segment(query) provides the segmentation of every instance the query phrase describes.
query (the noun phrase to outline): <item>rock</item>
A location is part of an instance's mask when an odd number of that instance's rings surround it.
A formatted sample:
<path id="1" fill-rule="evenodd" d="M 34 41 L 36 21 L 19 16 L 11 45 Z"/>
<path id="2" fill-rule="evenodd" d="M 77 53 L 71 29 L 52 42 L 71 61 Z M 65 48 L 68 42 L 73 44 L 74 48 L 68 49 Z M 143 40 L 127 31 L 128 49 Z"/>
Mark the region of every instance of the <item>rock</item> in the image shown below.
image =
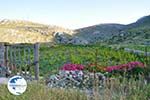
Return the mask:
<path id="1" fill-rule="evenodd" d="M 87 45 L 88 43 L 88 41 L 82 38 L 76 36 L 74 37 L 68 36 L 66 33 L 62 32 L 57 32 L 52 35 L 55 37 L 55 41 L 58 43 L 63 44 L 67 44 L 80 45 Z"/>
<path id="2" fill-rule="evenodd" d="M 142 50 L 136 50 L 128 48 L 124 48 L 124 51 L 138 55 L 141 55 L 150 56 L 150 52 L 140 51 Z"/>
<path id="3" fill-rule="evenodd" d="M 98 80 L 97 83 L 98 81 L 98 86 L 101 87 L 104 85 L 102 84 L 106 78 L 105 78 L 104 74 L 100 73 L 94 73 L 96 74 L 88 72 L 84 73 L 84 72 L 80 70 L 72 71 L 60 70 L 58 74 L 52 75 L 49 77 L 50 78 L 46 80 L 46 83 L 49 87 L 53 88 L 53 87 L 57 88 L 55 87 L 60 88 L 69 88 L 67 87 L 75 88 L 86 89 L 90 89 L 94 86 L 93 85 L 94 80 Z M 95 74 L 95 78 L 94 76 Z"/>
<path id="4" fill-rule="evenodd" d="M 127 52 L 133 52 L 133 50 L 129 48 L 125 48 L 123 49 Z"/>
<path id="5" fill-rule="evenodd" d="M 82 38 L 80 38 L 76 36 L 74 38 L 73 37 L 71 41 L 69 41 L 70 44 L 79 45 L 87 45 L 88 43 L 88 41 Z"/>
<path id="6" fill-rule="evenodd" d="M 61 32 L 57 32 L 53 34 L 55 38 L 55 40 L 57 43 L 64 44 L 68 43 L 69 39 L 66 37 L 65 33 Z"/>

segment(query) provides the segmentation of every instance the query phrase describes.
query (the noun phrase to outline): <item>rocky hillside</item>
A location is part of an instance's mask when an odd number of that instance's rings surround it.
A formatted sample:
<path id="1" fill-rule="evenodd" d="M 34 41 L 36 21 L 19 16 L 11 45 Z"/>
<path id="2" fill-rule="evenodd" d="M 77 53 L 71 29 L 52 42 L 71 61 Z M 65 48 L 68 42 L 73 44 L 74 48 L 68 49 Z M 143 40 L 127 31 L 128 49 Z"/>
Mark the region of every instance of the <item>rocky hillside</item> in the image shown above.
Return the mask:
<path id="1" fill-rule="evenodd" d="M 105 41 L 113 37 L 114 35 L 118 35 L 120 32 L 124 27 L 124 25 L 118 24 L 99 24 L 101 25 L 97 25 L 88 27 L 75 30 L 77 34 L 75 35 L 86 39 L 91 43 L 93 43 L 98 41 L 101 42 Z"/>
<path id="2" fill-rule="evenodd" d="M 15 20 L 8 20 L 4 19 L 6 20 L 1 20 L 0 23 L 0 42 L 17 43 L 27 43 L 44 42 L 53 42 L 54 38 L 54 34 L 57 32 L 63 32 L 68 34 L 71 35 L 73 34 L 73 31 L 68 29 L 63 28 L 56 26 L 42 25 L 44 24 L 35 23 L 27 21 Z"/>
<path id="3" fill-rule="evenodd" d="M 141 18 L 135 22 L 127 25 L 115 24 L 104 24 L 96 25 L 79 29 L 75 30 L 77 34 L 76 35 L 88 40 L 90 43 L 103 42 L 112 44 L 113 43 L 118 44 L 118 43 L 122 44 L 122 43 L 126 44 L 129 43 L 140 44 L 145 42 L 146 41 L 150 41 L 150 16 L 146 16 Z"/>
<path id="4" fill-rule="evenodd" d="M 135 22 L 127 25 L 117 24 L 112 23 L 110 24 L 101 24 L 87 27 L 79 29 L 73 30 L 71 30 L 63 28 L 56 26 L 45 25 L 37 23 L 29 22 L 30 21 L 10 20 L 4 20 L 0 21 L 0 42 L 19 43 L 26 43 L 45 42 L 61 43 L 66 44 L 74 44 L 78 45 L 79 44 L 83 45 L 97 43 L 101 42 L 105 43 L 114 44 L 130 44 L 128 43 L 135 44 L 142 44 L 147 41 L 150 41 L 150 16 L 146 16 L 139 19 Z"/>
<path id="5" fill-rule="evenodd" d="M 124 29 L 121 31 L 119 36 L 114 36 L 110 41 L 117 43 L 124 43 L 126 44 L 131 43 L 138 44 L 142 44 L 147 41 L 150 41 L 150 16 L 146 16 L 141 18 L 140 19 L 133 23 L 126 25 Z"/>

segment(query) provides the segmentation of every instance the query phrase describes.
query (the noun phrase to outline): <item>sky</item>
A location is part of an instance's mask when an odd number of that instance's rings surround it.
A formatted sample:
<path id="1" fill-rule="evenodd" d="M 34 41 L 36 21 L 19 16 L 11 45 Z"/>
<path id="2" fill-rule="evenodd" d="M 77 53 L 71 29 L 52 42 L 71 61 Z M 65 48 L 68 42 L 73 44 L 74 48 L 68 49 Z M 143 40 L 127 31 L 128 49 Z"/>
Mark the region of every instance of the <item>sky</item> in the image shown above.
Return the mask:
<path id="1" fill-rule="evenodd" d="M 146 15 L 150 15 L 150 0 L 0 0 L 0 20 L 4 19 L 17 20 L 26 20 L 34 22 L 43 23 L 41 24 L 55 25 L 67 28 L 74 29 L 90 26 L 97 24 L 108 23 L 113 23 L 128 24 L 134 22 L 141 17 Z"/>

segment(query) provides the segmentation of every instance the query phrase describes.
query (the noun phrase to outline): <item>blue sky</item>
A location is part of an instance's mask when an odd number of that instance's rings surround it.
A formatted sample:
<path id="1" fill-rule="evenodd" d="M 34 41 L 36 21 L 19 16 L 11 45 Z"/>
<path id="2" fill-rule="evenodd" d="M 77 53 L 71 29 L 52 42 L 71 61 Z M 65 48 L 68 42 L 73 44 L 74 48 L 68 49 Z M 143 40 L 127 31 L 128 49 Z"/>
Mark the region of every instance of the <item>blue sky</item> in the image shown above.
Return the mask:
<path id="1" fill-rule="evenodd" d="M 27 20 L 31 21 L 45 24 L 56 25 L 68 28 L 74 29 L 82 27 L 89 26 L 96 24 L 107 23 L 116 23 L 127 24 L 135 21 L 139 18 L 143 16 L 148 15 L 150 14 L 150 0 L 0 0 L 0 19 L 10 19 Z"/>

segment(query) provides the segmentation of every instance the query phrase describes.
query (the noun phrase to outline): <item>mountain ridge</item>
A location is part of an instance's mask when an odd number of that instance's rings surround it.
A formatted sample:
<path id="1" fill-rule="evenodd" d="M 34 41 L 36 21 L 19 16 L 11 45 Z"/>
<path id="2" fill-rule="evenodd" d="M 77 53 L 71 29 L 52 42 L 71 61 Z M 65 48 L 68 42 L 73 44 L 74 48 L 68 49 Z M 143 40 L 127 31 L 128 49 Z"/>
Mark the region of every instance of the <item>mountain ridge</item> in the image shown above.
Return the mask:
<path id="1" fill-rule="evenodd" d="M 128 24 L 127 25 L 114 23 L 100 24 L 88 27 L 78 29 L 74 30 L 77 31 L 77 36 L 81 36 L 83 39 L 87 34 L 88 36 L 88 40 L 92 40 L 92 43 L 102 42 L 113 43 L 136 43 L 135 41 L 139 40 L 138 39 L 142 41 L 138 43 L 140 44 L 143 43 L 148 40 L 149 42 L 150 38 L 150 15 L 149 15 L 147 16 L 142 17 L 135 22 Z M 92 34 L 96 32 L 97 33 L 96 35 Z M 105 30 L 102 28 L 105 27 Z M 96 38 L 97 36 L 99 38 Z M 94 36 L 95 38 L 93 38 Z"/>
<path id="2" fill-rule="evenodd" d="M 90 44 L 100 43 L 119 44 L 126 44 L 130 43 L 135 44 L 141 44 L 145 42 L 146 41 L 150 41 L 150 15 L 149 15 L 147 16 L 142 17 L 135 22 L 125 25 L 124 24 L 110 23 L 105 23 L 91 26 L 85 27 L 78 29 L 73 30 L 60 27 L 53 25 L 46 25 L 29 21 L 19 20 L 7 20 L 9 19 L 1 20 L 0 23 L 0 42 L 17 43 L 26 43 L 45 42 L 50 42 L 63 43 L 67 44 L 72 43 L 72 41 L 76 42 L 73 44 L 80 44 L 80 42 L 82 42 L 81 44 L 87 43 Z M 57 35 L 56 37 L 56 33 L 58 33 Z"/>

